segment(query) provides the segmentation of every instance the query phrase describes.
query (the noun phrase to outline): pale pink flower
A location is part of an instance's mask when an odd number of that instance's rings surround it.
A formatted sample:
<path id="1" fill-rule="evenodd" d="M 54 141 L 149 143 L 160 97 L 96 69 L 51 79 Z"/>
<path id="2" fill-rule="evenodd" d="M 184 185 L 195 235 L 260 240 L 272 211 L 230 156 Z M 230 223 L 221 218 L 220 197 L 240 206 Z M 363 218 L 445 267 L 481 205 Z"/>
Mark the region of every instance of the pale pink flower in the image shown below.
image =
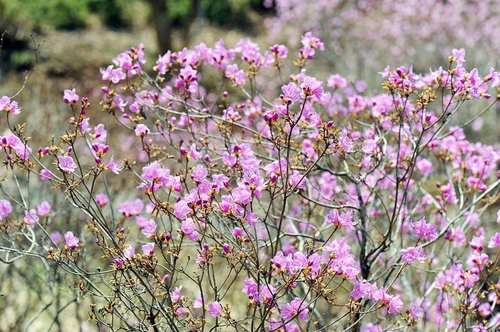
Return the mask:
<path id="1" fill-rule="evenodd" d="M 79 238 L 75 236 L 74 236 L 73 232 L 69 231 L 65 233 L 65 238 L 66 246 L 71 249 L 74 249 L 78 246 L 79 242 Z"/>
<path id="2" fill-rule="evenodd" d="M 58 156 L 58 164 L 60 169 L 65 172 L 74 172 L 78 166 L 77 165 L 73 160 L 74 159 L 70 156 Z"/>

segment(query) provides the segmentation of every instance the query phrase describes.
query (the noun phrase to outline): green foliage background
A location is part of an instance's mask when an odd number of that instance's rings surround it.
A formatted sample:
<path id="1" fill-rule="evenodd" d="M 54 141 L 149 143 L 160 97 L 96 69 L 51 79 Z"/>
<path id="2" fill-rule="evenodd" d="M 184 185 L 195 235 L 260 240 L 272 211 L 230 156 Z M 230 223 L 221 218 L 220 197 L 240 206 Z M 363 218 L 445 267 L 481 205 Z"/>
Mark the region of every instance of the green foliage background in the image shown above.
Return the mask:
<path id="1" fill-rule="evenodd" d="M 27 28 L 36 29 L 47 27 L 69 30 L 85 28 L 88 24 L 90 14 L 96 15 L 102 23 L 111 28 L 124 28 L 129 27 L 133 24 L 134 16 L 134 4 L 140 2 L 147 3 L 147 0 L 37 0 L 33 1 L 17 0 L 0 0 L 0 15 Z M 202 0 L 202 13 L 205 18 L 214 23 L 221 25 L 236 25 L 245 20 L 250 10 L 261 8 L 262 0 Z M 168 4 L 173 23 L 181 25 L 189 18 L 192 2 L 191 0 L 165 0 Z"/>

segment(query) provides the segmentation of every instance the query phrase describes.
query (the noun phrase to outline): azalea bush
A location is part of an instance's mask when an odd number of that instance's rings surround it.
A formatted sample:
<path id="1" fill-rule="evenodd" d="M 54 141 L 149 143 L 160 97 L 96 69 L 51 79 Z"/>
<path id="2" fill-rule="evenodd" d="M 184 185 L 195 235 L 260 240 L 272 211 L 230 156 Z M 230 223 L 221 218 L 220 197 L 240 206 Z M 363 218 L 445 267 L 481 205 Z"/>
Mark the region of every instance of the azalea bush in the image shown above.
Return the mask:
<path id="1" fill-rule="evenodd" d="M 500 325 L 499 233 L 496 203 L 500 194 L 497 148 L 467 139 L 465 130 L 496 104 L 500 75 L 494 68 L 484 74 L 466 66 L 464 49 L 454 49 L 443 66 L 425 73 L 414 73 L 412 67 L 382 67 L 379 92 L 371 92 L 333 72 L 323 81 L 308 75 L 308 68 L 325 45 L 310 32 L 302 36 L 299 54 L 293 55 L 285 45 L 276 44 L 263 51 L 248 38 L 229 48 L 221 39 L 212 48 L 202 43 L 192 49 L 160 55 L 152 66 L 146 64 L 143 44 L 118 55 L 110 66 L 102 69 L 102 100 L 94 103 L 69 86 L 60 100 L 67 104 L 68 117 L 61 135 L 48 134 L 45 142 L 32 142 L 24 124 L 16 121 L 26 111 L 9 95 L 1 98 L 2 126 L 7 130 L 0 139 L 3 162 L 0 208 L 0 260 L 12 266 L 24 261 L 42 270 L 33 274 L 43 303 L 29 319 L 28 325 L 49 315 L 47 328 L 60 324 L 69 310 L 76 310 L 78 322 L 90 321 L 97 329 L 113 331 L 193 331 L 223 329 L 242 331 L 331 331 L 435 330 L 488 331 Z M 457 126 L 449 123 L 477 100 L 486 100 L 489 106 Z M 260 83 L 262 75 L 275 78 L 280 88 L 277 92 Z M 5 299 L 15 296 L 13 289 L 2 289 Z"/>
<path id="2" fill-rule="evenodd" d="M 388 64 L 410 65 L 422 72 L 445 61 L 453 48 L 465 48 L 468 52 L 468 63 L 482 70 L 487 70 L 492 66 L 498 66 L 498 49 L 500 45 L 496 33 L 500 26 L 500 3 L 495 0 L 411 0 L 396 3 L 390 0 L 360 0 L 356 1 L 338 0 L 264 0 L 265 5 L 274 7 L 277 15 L 266 20 L 266 25 L 269 38 L 273 43 L 283 38 L 291 42 L 300 43 L 299 35 L 311 31 L 325 42 L 328 50 L 320 56 L 330 67 L 352 79 L 361 77 L 370 82 L 376 78 L 376 73 Z"/>

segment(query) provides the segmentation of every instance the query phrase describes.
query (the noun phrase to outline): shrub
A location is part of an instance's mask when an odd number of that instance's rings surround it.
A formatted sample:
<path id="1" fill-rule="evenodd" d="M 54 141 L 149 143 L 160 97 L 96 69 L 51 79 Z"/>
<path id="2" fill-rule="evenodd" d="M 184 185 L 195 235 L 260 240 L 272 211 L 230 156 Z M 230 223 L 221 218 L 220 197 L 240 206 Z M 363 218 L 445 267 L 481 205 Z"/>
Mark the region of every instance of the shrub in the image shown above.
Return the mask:
<path id="1" fill-rule="evenodd" d="M 490 108 L 496 103 L 500 74 L 493 69 L 481 77 L 477 69 L 466 69 L 464 49 L 454 49 L 445 68 L 418 76 L 411 67 L 386 68 L 382 73 L 384 93 L 369 93 L 361 83 L 352 89 L 341 75 L 330 75 L 325 83 L 307 74 L 306 66 L 325 45 L 308 32 L 301 39 L 302 47 L 294 60 L 297 73 L 284 78 L 282 68 L 289 66 L 287 46 L 276 44 L 263 53 L 249 38 L 228 49 L 222 40 L 211 48 L 202 43 L 193 49 L 159 55 L 151 76 L 146 73 L 143 44 L 119 55 L 109 67 L 101 69 L 103 98 L 99 107 L 69 88 L 62 97 L 72 114 L 64 134 L 44 143 L 30 142 L 23 125 L 14 123 L 20 106 L 8 96 L 0 100 L 5 125 L 11 130 L 0 139 L 9 181 L 1 184 L 6 198 L 0 201 L 2 261 L 9 263 L 28 256 L 38 258 L 57 279 L 67 276 L 72 285 L 67 303 L 86 303 L 90 321 L 113 330 L 201 330 L 205 328 L 231 328 L 235 330 L 374 330 L 423 328 L 484 329 L 497 327 L 500 316 L 495 310 L 500 290 L 498 278 L 500 235 L 495 229 L 500 180 L 497 173 L 499 154 L 493 146 L 468 141 L 463 129 L 469 122 L 450 127 L 450 121 L 477 99 L 489 100 Z M 256 78 L 266 71 L 275 73 L 282 89 L 271 99 L 265 98 Z M 218 92 L 207 91 L 199 84 L 202 68 L 216 68 L 220 79 Z M 120 125 L 113 128 L 95 122 L 97 107 Z M 52 203 L 35 196 L 34 190 L 53 193 Z M 46 282 L 51 294 L 58 293 L 55 282 Z M 67 306 L 59 305 L 54 325 Z M 238 99 L 235 89 L 247 97 Z"/>

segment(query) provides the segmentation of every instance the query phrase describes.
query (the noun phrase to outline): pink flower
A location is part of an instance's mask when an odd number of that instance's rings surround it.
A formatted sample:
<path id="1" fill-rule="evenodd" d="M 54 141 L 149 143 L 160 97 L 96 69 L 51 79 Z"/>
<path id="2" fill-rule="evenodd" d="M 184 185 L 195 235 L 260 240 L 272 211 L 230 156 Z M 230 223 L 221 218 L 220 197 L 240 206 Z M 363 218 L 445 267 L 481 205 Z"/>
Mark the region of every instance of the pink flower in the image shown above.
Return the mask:
<path id="1" fill-rule="evenodd" d="M 300 86 L 306 98 L 311 96 L 315 96 L 317 99 L 321 99 L 321 98 L 323 94 L 322 81 L 320 81 L 313 77 L 305 76 L 301 85 Z"/>
<path id="2" fill-rule="evenodd" d="M 187 202 L 184 200 L 179 200 L 174 206 L 174 214 L 177 218 L 182 220 L 186 219 L 189 214 L 190 214 L 192 210 L 189 206 Z"/>
<path id="3" fill-rule="evenodd" d="M 234 188 L 231 192 L 235 202 L 244 205 L 250 203 L 252 200 L 252 196 L 250 191 L 242 184 L 241 184 L 236 188 Z"/>
<path id="4" fill-rule="evenodd" d="M 108 204 L 108 199 L 106 195 L 107 194 L 102 193 L 98 193 L 95 198 L 98 205 L 102 207 L 103 207 Z"/>
<path id="5" fill-rule="evenodd" d="M 150 131 L 148 127 L 146 125 L 142 124 L 138 124 L 135 128 L 134 131 L 136 136 L 141 137 L 145 137 L 148 133 L 149 135 Z"/>
<path id="6" fill-rule="evenodd" d="M 51 179 L 52 175 L 48 170 L 44 169 L 43 168 L 40 172 L 40 180 L 43 181 L 47 181 Z"/>
<path id="7" fill-rule="evenodd" d="M 74 89 L 70 90 L 68 89 L 64 91 L 63 99 L 65 103 L 71 106 L 72 106 L 79 100 L 79 96 L 76 94 L 76 90 Z"/>
<path id="8" fill-rule="evenodd" d="M 466 62 L 465 57 L 466 52 L 465 49 L 461 48 L 459 49 L 453 49 L 452 52 L 452 58 L 457 64 L 459 66 Z"/>
<path id="9" fill-rule="evenodd" d="M 362 298 L 369 299 L 373 299 L 375 292 L 378 290 L 375 284 L 371 284 L 366 280 L 359 281 L 361 282 L 356 281 L 353 286 L 353 289 L 350 294 L 354 299 L 358 300 Z"/>
<path id="10" fill-rule="evenodd" d="M 43 202 L 37 206 L 37 211 L 39 216 L 49 216 L 50 211 L 51 209 L 51 205 L 47 202 L 45 201 Z"/>
<path id="11" fill-rule="evenodd" d="M 312 33 L 313 32 L 309 31 L 302 36 L 301 40 L 302 46 L 307 47 L 316 48 L 320 50 L 324 50 L 324 44 L 325 43 L 321 42 L 320 38 L 312 36 Z"/>
<path id="12" fill-rule="evenodd" d="M 61 170 L 65 172 L 74 172 L 78 166 L 77 165 L 73 160 L 74 159 L 70 156 L 58 156 L 58 165 Z"/>
<path id="13" fill-rule="evenodd" d="M 222 305 L 218 302 L 216 301 L 214 302 L 209 304 L 208 307 L 208 314 L 213 317 L 218 317 L 221 313 L 222 309 Z"/>
<path id="14" fill-rule="evenodd" d="M 124 167 L 120 164 L 117 164 L 114 160 L 114 155 L 112 155 L 108 163 L 106 164 L 106 168 L 110 170 L 112 172 L 116 174 L 120 174 L 119 173 L 123 168 Z"/>
<path id="15" fill-rule="evenodd" d="M 130 217 L 135 215 L 139 215 L 142 211 L 144 207 L 144 204 L 141 199 L 138 198 L 133 201 L 126 201 L 120 204 L 118 208 L 118 211 L 124 215 L 126 217 Z"/>
<path id="16" fill-rule="evenodd" d="M 380 301 L 384 306 L 388 308 L 388 313 L 395 315 L 403 308 L 404 304 L 401 299 L 399 295 L 391 295 L 387 294 L 385 287 L 381 287 L 378 291 L 374 293 L 373 299 Z"/>
<path id="17" fill-rule="evenodd" d="M 188 218 L 182 222 L 181 226 L 181 230 L 182 234 L 187 235 L 190 240 L 195 242 L 198 238 L 198 233 L 196 230 L 196 225 L 193 221 L 192 218 Z"/>
<path id="18" fill-rule="evenodd" d="M 335 89 L 342 89 L 346 87 L 347 85 L 347 80 L 341 76 L 337 74 L 333 75 L 330 75 L 327 81 L 327 86 L 332 88 Z"/>
<path id="19" fill-rule="evenodd" d="M 128 245 L 128 246 L 124 248 L 123 253 L 125 258 L 128 259 L 132 259 L 135 253 L 135 249 L 132 245 Z"/>
<path id="20" fill-rule="evenodd" d="M 190 155 L 194 160 L 198 160 L 200 159 L 202 155 L 201 153 L 197 151 L 195 142 L 194 144 L 193 142 L 190 147 Z"/>
<path id="21" fill-rule="evenodd" d="M 77 247 L 79 243 L 79 238 L 75 237 L 73 233 L 74 232 L 69 231 L 65 233 L 65 238 L 66 246 L 71 249 L 73 249 Z"/>
<path id="22" fill-rule="evenodd" d="M 143 244 L 142 248 L 144 255 L 150 255 L 154 253 L 154 243 L 148 243 L 144 245 Z"/>
<path id="23" fill-rule="evenodd" d="M 291 82 L 286 85 L 282 86 L 282 89 L 281 87 L 283 93 L 282 98 L 284 98 L 291 101 L 291 102 L 295 102 L 299 100 L 300 98 L 301 89 L 295 84 L 295 83 Z"/>
<path id="24" fill-rule="evenodd" d="M 204 294 L 203 297 L 201 296 L 195 299 L 193 303 L 193 308 L 201 308 L 203 307 L 205 302 L 206 302 L 206 297 Z"/>
<path id="25" fill-rule="evenodd" d="M 6 113 L 19 114 L 20 112 L 20 108 L 18 107 L 18 103 L 15 101 L 11 101 L 9 97 L 6 96 L 2 96 L 4 97 L 0 98 L 0 111 L 5 111 Z"/>
<path id="26" fill-rule="evenodd" d="M 348 132 L 346 128 L 344 128 L 343 130 L 342 128 L 341 136 L 339 139 L 339 146 L 341 149 L 343 151 L 347 153 L 352 153 L 354 150 L 354 145 L 353 140 L 349 137 Z"/>
<path id="27" fill-rule="evenodd" d="M 275 44 L 270 48 L 271 52 L 272 53 L 278 58 L 286 58 L 288 54 L 288 48 L 284 45 L 279 44 Z"/>
<path id="28" fill-rule="evenodd" d="M 471 248 L 479 252 L 483 251 L 484 248 L 483 247 L 482 243 L 484 239 L 484 236 L 475 236 L 471 239 L 470 244 Z"/>
<path id="29" fill-rule="evenodd" d="M 206 168 L 203 165 L 199 164 L 192 170 L 191 177 L 195 182 L 201 183 L 204 180 L 208 174 L 208 172 Z"/>
<path id="30" fill-rule="evenodd" d="M 150 219 L 145 225 L 141 232 L 143 234 L 148 238 L 152 237 L 156 232 L 157 229 L 157 225 L 153 219 Z"/>
<path id="31" fill-rule="evenodd" d="M 420 247 L 414 248 L 416 247 L 409 247 L 409 248 L 401 250 L 402 258 L 403 262 L 410 264 L 417 260 L 422 263 L 424 262 L 427 257 L 427 255 L 423 253 L 422 252 L 422 248 Z"/>
<path id="32" fill-rule="evenodd" d="M 421 319 L 424 315 L 424 310 L 419 306 L 415 303 L 413 303 L 410 308 L 411 309 L 406 310 L 406 313 L 407 315 L 412 317 L 413 321 L 417 321 Z"/>
<path id="33" fill-rule="evenodd" d="M 8 217 L 8 216 L 12 211 L 12 207 L 9 201 L 4 199 L 1 199 L 0 202 L 0 221 L 4 218 Z"/>
<path id="34" fill-rule="evenodd" d="M 500 233 L 498 232 L 496 232 L 493 236 L 488 243 L 488 248 L 500 247 Z"/>
<path id="35" fill-rule="evenodd" d="M 343 211 L 340 215 L 336 209 L 330 211 L 326 218 L 325 223 L 328 224 L 332 224 L 336 226 L 337 227 L 346 227 L 350 229 L 354 229 L 353 223 L 352 220 L 353 218 L 352 211 L 344 212 Z"/>
<path id="36" fill-rule="evenodd" d="M 38 223 L 39 219 L 39 218 L 35 209 L 30 209 L 32 210 L 26 211 L 24 212 L 25 216 L 24 220 L 27 222 L 30 227 L 34 227 L 37 221 Z"/>
<path id="37" fill-rule="evenodd" d="M 413 224 L 414 231 L 413 229 L 413 234 L 425 240 L 432 241 L 434 241 L 437 237 L 437 233 L 436 226 L 426 222 L 425 218 L 423 218 L 413 223 L 415 224 Z"/>
<path id="38" fill-rule="evenodd" d="M 61 233 L 57 231 L 56 231 L 50 234 L 50 236 L 51 240 L 55 243 L 56 243 L 60 242 L 61 238 Z"/>
<path id="39" fill-rule="evenodd" d="M 423 175 L 428 175 L 432 174 L 433 170 L 433 166 L 431 162 L 428 160 L 424 158 L 418 158 L 416 163 L 415 164 L 417 168 L 421 173 Z"/>
<path id="40" fill-rule="evenodd" d="M 113 65 L 109 65 L 106 69 L 100 69 L 100 71 L 102 75 L 102 80 L 107 81 L 105 80 L 110 81 L 116 84 L 125 79 L 126 78 L 126 74 L 122 71 L 122 68 L 113 69 Z"/>
<path id="41" fill-rule="evenodd" d="M 157 62 L 156 71 L 157 69 L 159 73 L 163 75 L 167 72 L 172 65 L 171 56 L 171 52 L 170 49 L 167 53 L 162 56 L 159 56 Z"/>
<path id="42" fill-rule="evenodd" d="M 175 288 L 173 292 L 171 292 L 171 298 L 173 303 L 176 303 L 181 299 L 182 295 L 181 291 L 182 289 L 182 285 L 179 285 L 181 286 Z"/>
<path id="43" fill-rule="evenodd" d="M 307 321 L 307 313 L 308 315 L 307 303 L 303 300 L 297 297 L 289 303 L 285 304 L 281 306 L 281 316 L 284 320 L 288 320 L 293 319 L 297 314 L 302 321 Z"/>

